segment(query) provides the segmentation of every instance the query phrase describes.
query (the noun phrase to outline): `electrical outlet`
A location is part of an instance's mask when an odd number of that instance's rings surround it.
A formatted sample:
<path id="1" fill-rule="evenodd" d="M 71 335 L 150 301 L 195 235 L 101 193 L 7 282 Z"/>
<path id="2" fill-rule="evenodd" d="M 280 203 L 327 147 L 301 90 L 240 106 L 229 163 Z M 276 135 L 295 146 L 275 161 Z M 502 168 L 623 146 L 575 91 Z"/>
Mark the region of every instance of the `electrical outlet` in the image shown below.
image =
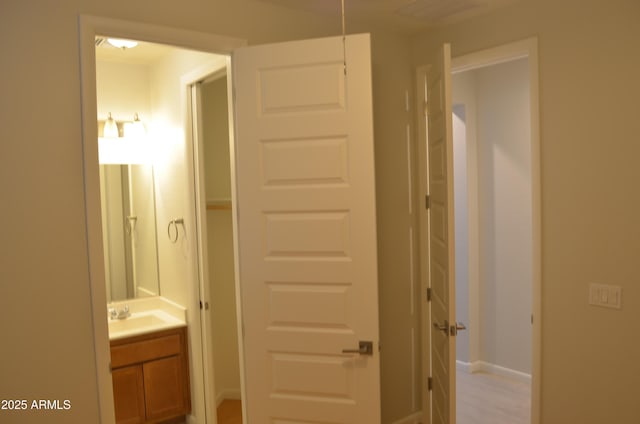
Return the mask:
<path id="1" fill-rule="evenodd" d="M 622 299 L 622 288 L 619 286 L 600 284 L 590 284 L 589 289 L 589 305 L 599 306 L 616 309 L 621 309 Z"/>

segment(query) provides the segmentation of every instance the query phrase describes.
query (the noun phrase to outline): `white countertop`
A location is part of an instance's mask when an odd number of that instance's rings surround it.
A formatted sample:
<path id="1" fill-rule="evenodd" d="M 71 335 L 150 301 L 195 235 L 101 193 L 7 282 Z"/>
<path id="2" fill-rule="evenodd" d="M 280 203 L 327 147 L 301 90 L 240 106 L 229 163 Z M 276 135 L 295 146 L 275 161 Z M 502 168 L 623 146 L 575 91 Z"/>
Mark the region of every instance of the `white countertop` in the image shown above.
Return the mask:
<path id="1" fill-rule="evenodd" d="M 112 319 L 108 317 L 109 340 L 114 340 L 174 328 L 186 326 L 186 309 L 162 297 L 151 297 L 111 303 L 107 305 L 109 309 L 113 308 L 120 310 L 128 305 L 130 314 L 128 317 L 121 319 Z"/>

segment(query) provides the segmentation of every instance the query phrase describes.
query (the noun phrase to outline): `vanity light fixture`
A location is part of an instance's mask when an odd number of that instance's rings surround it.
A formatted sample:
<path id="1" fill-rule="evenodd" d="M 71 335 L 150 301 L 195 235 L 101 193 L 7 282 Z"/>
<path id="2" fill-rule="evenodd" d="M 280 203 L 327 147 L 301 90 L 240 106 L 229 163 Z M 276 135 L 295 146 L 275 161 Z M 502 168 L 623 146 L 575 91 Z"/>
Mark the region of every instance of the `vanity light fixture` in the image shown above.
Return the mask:
<path id="1" fill-rule="evenodd" d="M 117 48 L 120 48 L 124 50 L 136 47 L 139 43 L 137 41 L 122 39 L 109 38 L 107 39 L 108 43 Z"/>
<path id="2" fill-rule="evenodd" d="M 134 138 L 138 139 L 146 137 L 146 128 L 144 124 L 140 119 L 138 113 L 134 113 L 134 118 L 132 122 L 125 123 L 124 128 L 124 136 L 127 138 Z"/>
<path id="3" fill-rule="evenodd" d="M 147 137 L 145 125 L 140 119 L 136 112 L 133 122 L 124 122 L 124 137 L 108 137 L 106 130 L 102 132 L 104 136 L 98 139 L 99 159 L 99 164 L 148 164 L 153 162 L 153 149 Z M 105 130 L 107 125 L 107 121 L 112 118 L 110 114 L 109 117 L 105 123 Z"/>
<path id="4" fill-rule="evenodd" d="M 111 112 L 109 112 L 108 117 L 105 121 L 103 129 L 103 136 L 106 138 L 117 138 L 119 135 L 119 133 L 116 121 L 112 118 L 112 116 Z"/>

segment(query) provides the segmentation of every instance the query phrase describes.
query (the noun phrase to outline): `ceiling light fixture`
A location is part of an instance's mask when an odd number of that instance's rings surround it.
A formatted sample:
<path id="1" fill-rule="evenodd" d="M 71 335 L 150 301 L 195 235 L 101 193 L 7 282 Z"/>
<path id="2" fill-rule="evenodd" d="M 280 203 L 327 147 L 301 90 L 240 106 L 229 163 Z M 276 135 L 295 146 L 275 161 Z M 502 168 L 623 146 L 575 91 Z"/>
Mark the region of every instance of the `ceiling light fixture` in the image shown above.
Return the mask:
<path id="1" fill-rule="evenodd" d="M 125 49 L 129 49 L 137 46 L 139 42 L 130 40 L 122 39 L 109 38 L 107 41 L 113 46 L 117 48 Z"/>

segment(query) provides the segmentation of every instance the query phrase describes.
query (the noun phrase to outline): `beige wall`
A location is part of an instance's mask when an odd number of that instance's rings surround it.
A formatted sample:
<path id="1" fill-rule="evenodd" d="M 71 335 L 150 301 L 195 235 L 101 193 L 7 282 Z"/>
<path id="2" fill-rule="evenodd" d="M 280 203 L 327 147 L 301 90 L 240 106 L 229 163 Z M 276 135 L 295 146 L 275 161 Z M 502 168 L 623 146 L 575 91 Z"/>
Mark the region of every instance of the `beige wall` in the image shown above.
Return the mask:
<path id="1" fill-rule="evenodd" d="M 162 295 L 181 305 L 188 306 L 194 304 L 190 302 L 191 282 L 198 281 L 197 272 L 194 266 L 197 259 L 189 238 L 184 235 L 195 233 L 195 219 L 189 191 L 189 151 L 186 147 L 185 130 L 186 87 L 181 86 L 181 79 L 195 69 L 217 60 L 215 56 L 203 53 L 185 50 L 176 50 L 165 56 L 152 67 L 151 80 L 152 93 L 151 98 L 153 111 L 151 137 L 163 143 L 162 153 L 155 158 L 154 169 L 156 177 L 156 194 L 158 233 L 158 252 Z M 167 235 L 168 222 L 177 218 L 184 218 L 184 227 L 178 226 L 179 233 L 177 242 L 170 241 Z M 189 314 L 195 318 L 195 312 L 190 310 Z"/>
<path id="2" fill-rule="evenodd" d="M 475 70 L 476 80 L 478 163 L 479 232 L 480 250 L 479 254 L 480 272 L 480 360 L 509 369 L 529 374 L 531 370 L 531 352 L 532 246 L 531 242 L 532 226 L 531 153 L 530 132 L 528 60 L 523 59 Z"/>
<path id="3" fill-rule="evenodd" d="M 132 203 L 130 206 L 137 217 L 134 241 L 135 248 L 132 252 L 135 264 L 128 279 L 133 287 L 126 288 L 125 269 L 114 275 L 113 268 L 121 261 L 124 268 L 124 246 L 120 243 L 119 261 L 113 258 L 113 245 L 109 253 L 105 242 L 105 256 L 111 256 L 105 264 L 107 280 L 107 300 L 120 300 L 134 296 L 146 296 L 159 293 L 156 238 L 155 204 L 153 170 L 151 165 L 131 165 L 127 172 Z M 151 115 L 150 94 L 151 96 L 150 79 L 151 66 L 146 64 L 134 64 L 101 60 L 96 60 L 96 90 L 98 119 L 105 120 L 109 114 L 119 123 L 133 120 L 136 113 L 146 125 Z M 101 170 L 101 188 L 107 184 L 112 192 L 101 199 L 103 217 L 109 209 L 114 221 L 106 228 L 119 239 L 123 228 L 122 189 L 114 186 L 122 183 L 120 165 L 102 165 Z M 115 219 L 115 207 L 120 218 Z M 113 205 L 118 195 L 121 200 Z M 108 270 L 106 265 L 111 265 L 112 269 Z M 136 289 L 134 293 L 134 277 Z"/>
<path id="4" fill-rule="evenodd" d="M 453 104 L 453 119 L 454 187 L 455 251 L 455 290 L 456 320 L 465 324 L 468 331 L 459 332 L 456 339 L 456 360 L 464 362 L 470 362 L 469 345 L 469 333 L 473 331 L 469 318 L 469 287 L 471 283 L 469 275 L 469 223 L 467 179 L 467 146 L 465 112 L 465 104 Z"/>
<path id="5" fill-rule="evenodd" d="M 6 0 L 0 6 L 0 48 L 3 53 L 0 83 L 0 153 L 5 160 L 0 170 L 0 191 L 2 195 L 2 219 L 6 224 L 0 256 L 0 325 L 4 339 L 0 365 L 0 398 L 71 399 L 72 409 L 68 411 L 0 413 L 0 422 L 39 423 L 97 422 L 99 414 L 93 334 L 83 187 L 78 19 L 82 13 L 239 37 L 253 44 L 340 34 L 340 21 L 335 17 L 314 16 L 247 0 L 160 2 L 114 0 L 108 3 L 91 0 L 28 1 Z M 378 188 L 380 249 L 380 283 L 382 295 L 383 343 L 389 346 L 384 356 L 396 355 L 400 368 L 395 376 L 390 360 L 384 359 L 383 379 L 384 395 L 385 415 L 394 418 L 410 414 L 410 388 L 403 382 L 412 375 L 404 369 L 410 349 L 396 343 L 406 343 L 407 339 L 384 341 L 392 331 L 393 310 L 404 310 L 409 302 L 407 253 L 408 249 L 407 184 L 404 132 L 409 115 L 403 111 L 405 87 L 411 86 L 408 39 L 377 32 L 373 36 L 375 122 Z M 159 222 L 183 214 L 184 199 L 163 193 L 158 201 L 167 207 L 158 216 Z M 180 290 L 162 287 L 164 291 L 181 304 Z M 367 31 L 368 27 L 350 25 L 350 31 Z M 176 183 L 184 179 L 184 174 L 177 168 L 175 178 Z M 407 326 L 410 319 L 401 317 L 398 328 Z M 160 93 L 151 97 L 152 104 L 159 102 Z"/>
<path id="6" fill-rule="evenodd" d="M 561 1 L 527 1 L 494 14 L 437 30 L 415 38 L 413 48 L 415 63 L 424 63 L 428 53 L 443 41 L 451 42 L 454 56 L 537 35 L 539 47 L 542 187 L 542 316 L 536 318 L 542 321 L 542 423 L 636 423 L 640 418 L 636 395 L 640 343 L 633 335 L 640 331 L 639 279 L 637 261 L 640 250 L 640 222 L 637 218 L 640 196 L 632 184 L 640 179 L 640 169 L 636 163 L 640 153 L 640 144 L 632 141 L 640 129 L 637 113 L 640 36 L 640 3 L 631 0 L 597 1 Z M 615 284 L 623 287 L 623 309 L 619 311 L 587 306 L 588 284 L 592 282 Z"/>
<path id="7" fill-rule="evenodd" d="M 132 121 L 135 113 L 139 113 L 148 130 L 149 138 L 162 146 L 154 164 L 158 243 L 158 258 L 162 296 L 187 307 L 193 255 L 186 241 L 184 229 L 179 226 L 179 240 L 175 243 L 170 242 L 167 233 L 168 222 L 173 218 L 185 217 L 185 224 L 190 232 L 194 224 L 189 206 L 189 197 L 186 189 L 189 176 L 186 160 L 184 110 L 186 103 L 186 88 L 181 86 L 181 78 L 202 65 L 219 61 L 224 62 L 223 57 L 191 51 L 175 49 L 155 62 L 143 65 L 101 61 L 97 61 L 98 116 L 104 119 L 110 111 L 117 121 Z"/>
<path id="8" fill-rule="evenodd" d="M 479 360 L 480 321 L 479 308 L 479 273 L 478 254 L 480 250 L 478 236 L 479 229 L 478 220 L 478 170 L 477 159 L 478 145 L 476 135 L 476 88 L 474 75 L 471 71 L 452 75 L 452 94 L 454 118 L 453 123 L 454 163 L 455 252 L 456 258 L 456 318 L 467 326 L 468 330 L 458 333 L 456 344 L 456 357 L 459 361 L 471 363 Z"/>
<path id="9" fill-rule="evenodd" d="M 407 41 L 402 37 L 381 37 L 374 34 L 372 38 L 373 88 L 375 149 L 376 199 L 378 229 L 378 255 L 381 349 L 381 366 L 382 422 L 386 424 L 398 421 L 421 409 L 420 400 L 420 346 L 419 275 L 416 270 L 417 264 L 417 208 L 421 206 L 415 199 L 416 184 L 409 185 L 409 170 L 415 170 L 417 149 L 411 137 L 409 159 L 407 143 L 407 131 L 413 134 L 412 120 L 415 112 L 413 90 L 413 71 L 408 65 L 410 51 Z M 406 110 L 406 92 L 409 92 L 409 110 Z M 411 214 L 409 210 L 410 200 L 412 204 Z"/>
<path id="10" fill-rule="evenodd" d="M 138 113 L 141 119 L 145 120 L 149 118 L 151 110 L 150 97 L 151 93 L 150 82 L 150 66 L 141 64 L 129 64 L 96 59 L 96 83 L 98 119 L 105 120 L 110 112 L 117 122 L 133 121 L 135 113 Z"/>

